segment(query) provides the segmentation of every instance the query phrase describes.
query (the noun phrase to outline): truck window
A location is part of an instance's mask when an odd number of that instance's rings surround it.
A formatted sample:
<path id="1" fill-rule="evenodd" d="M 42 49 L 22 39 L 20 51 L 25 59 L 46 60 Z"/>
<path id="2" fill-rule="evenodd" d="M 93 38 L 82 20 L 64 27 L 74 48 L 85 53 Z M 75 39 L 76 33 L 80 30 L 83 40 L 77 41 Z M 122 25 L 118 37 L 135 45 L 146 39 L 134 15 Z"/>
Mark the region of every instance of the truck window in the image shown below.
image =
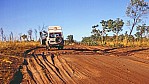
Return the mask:
<path id="1" fill-rule="evenodd" d="M 58 37 L 63 35 L 60 33 L 50 33 L 49 36 L 51 38 L 55 38 Z"/>

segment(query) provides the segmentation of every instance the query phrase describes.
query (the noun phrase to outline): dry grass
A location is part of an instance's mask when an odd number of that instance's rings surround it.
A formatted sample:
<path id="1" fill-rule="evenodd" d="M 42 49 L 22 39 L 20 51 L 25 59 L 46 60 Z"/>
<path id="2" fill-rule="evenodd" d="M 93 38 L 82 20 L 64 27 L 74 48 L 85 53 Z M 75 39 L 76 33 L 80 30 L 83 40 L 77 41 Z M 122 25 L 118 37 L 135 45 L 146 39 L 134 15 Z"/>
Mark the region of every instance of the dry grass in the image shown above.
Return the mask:
<path id="1" fill-rule="evenodd" d="M 23 60 L 23 55 L 24 51 L 29 49 L 32 48 L 39 46 L 41 44 L 38 42 L 0 42 L 0 62 L 1 60 L 0 65 L 0 84 L 8 84 L 19 65 L 21 65 Z"/>
<path id="2" fill-rule="evenodd" d="M 40 45 L 40 43 L 38 42 L 0 42 L 0 46 L 1 44 L 0 48 L 0 52 L 1 54 L 10 55 L 15 55 L 19 56 L 26 50 Z"/>
<path id="3" fill-rule="evenodd" d="M 147 41 L 143 41 L 142 43 L 140 42 L 135 42 L 137 41 L 133 42 L 128 42 L 128 43 L 124 41 L 125 42 L 119 42 L 117 46 L 115 42 L 106 42 L 106 46 L 114 46 L 114 45 L 118 47 L 119 45 L 119 47 L 123 46 L 136 47 L 148 47 L 149 46 L 149 42 Z"/>

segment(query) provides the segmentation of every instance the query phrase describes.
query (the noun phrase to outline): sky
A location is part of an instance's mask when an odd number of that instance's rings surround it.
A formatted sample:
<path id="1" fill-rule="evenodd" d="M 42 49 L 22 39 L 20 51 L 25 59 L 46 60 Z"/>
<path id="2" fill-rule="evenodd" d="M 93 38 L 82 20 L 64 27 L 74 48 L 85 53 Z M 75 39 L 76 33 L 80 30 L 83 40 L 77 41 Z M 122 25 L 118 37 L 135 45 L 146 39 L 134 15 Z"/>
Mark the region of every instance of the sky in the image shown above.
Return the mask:
<path id="1" fill-rule="evenodd" d="M 39 32 L 39 26 L 42 27 L 43 25 L 48 26 L 60 25 L 63 29 L 63 33 L 65 38 L 65 40 L 68 35 L 73 35 L 75 40 L 80 41 L 82 40 L 82 37 L 90 36 L 91 34 L 92 26 L 98 24 L 99 24 L 98 30 L 102 28 L 101 27 L 100 21 L 103 20 L 113 19 L 114 21 L 116 18 L 120 18 L 126 21 L 130 19 L 125 15 L 126 8 L 130 0 L 0 0 L 0 28 L 3 28 L 6 35 L 9 35 L 11 31 L 16 37 L 20 34 L 27 34 L 27 32 L 30 28 L 34 31 L 36 28 Z M 129 30 L 129 28 L 124 26 L 124 30 Z M 147 18 L 147 20 L 149 24 L 149 20 Z M 149 2 L 149 0 L 144 1 Z"/>

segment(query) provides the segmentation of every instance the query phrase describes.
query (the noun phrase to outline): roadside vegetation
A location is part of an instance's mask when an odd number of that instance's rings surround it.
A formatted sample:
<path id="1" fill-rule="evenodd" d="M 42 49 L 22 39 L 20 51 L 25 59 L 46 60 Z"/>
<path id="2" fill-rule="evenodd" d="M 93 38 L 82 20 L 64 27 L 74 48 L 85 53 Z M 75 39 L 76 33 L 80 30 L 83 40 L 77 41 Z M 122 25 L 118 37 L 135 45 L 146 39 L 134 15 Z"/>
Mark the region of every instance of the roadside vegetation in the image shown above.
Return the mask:
<path id="1" fill-rule="evenodd" d="M 32 48 L 33 48 L 40 45 L 40 43 L 38 42 L 0 42 L 0 46 L 1 44 L 0 49 L 0 53 L 2 54 L 9 55 L 22 56 L 25 50 Z"/>
<path id="2" fill-rule="evenodd" d="M 146 22 L 145 19 L 149 14 L 149 7 L 148 3 L 143 0 L 130 0 L 130 3 L 127 5 L 126 10 L 126 17 L 127 15 L 130 19 L 126 22 L 121 18 L 119 18 L 104 20 L 99 21 L 99 23 L 95 25 L 91 26 L 91 36 L 86 37 L 82 37 L 82 41 L 80 42 L 75 41 L 72 34 L 68 35 L 65 41 L 65 45 L 75 45 L 73 44 L 92 46 L 100 46 L 121 47 L 128 47 L 126 46 L 133 47 L 149 47 L 149 22 Z M 25 51 L 31 48 L 34 48 L 41 45 L 38 36 L 38 34 L 46 28 L 47 27 L 43 25 L 43 27 L 40 27 L 39 25 L 39 30 L 35 29 L 34 30 L 30 29 L 28 30 L 26 34 L 21 34 L 23 33 L 18 34 L 18 36 L 15 36 L 13 32 L 9 32 L 11 33 L 8 35 L 5 34 L 5 28 L 0 28 L 0 62 L 1 60 L 0 67 L 0 82 L 3 84 L 4 84 L 10 80 L 11 80 L 13 73 L 16 72 L 16 71 L 19 66 L 17 65 L 21 65 L 23 60 L 23 55 Z M 128 31 L 124 30 L 124 25 L 125 25 L 129 28 L 127 29 L 131 28 Z M 109 33 L 111 33 L 114 35 L 109 35 Z M 135 30 L 137 32 L 132 32 Z"/>
<path id="3" fill-rule="evenodd" d="M 131 19 L 126 22 L 125 23 L 122 19 L 118 18 L 115 20 L 110 19 L 108 20 L 103 20 L 99 22 L 99 24 L 92 26 L 91 36 L 87 37 L 83 37 L 82 42 L 83 44 L 88 45 L 95 45 L 112 46 L 116 47 L 133 46 L 149 46 L 149 25 L 146 25 L 146 23 L 149 23 L 145 21 L 145 18 L 147 18 L 149 11 L 149 7 L 148 2 L 146 2 L 143 0 L 131 0 L 126 9 L 126 15 Z M 123 27 L 125 25 L 129 28 L 130 26 L 130 32 L 124 30 Z M 133 30 L 137 30 L 136 31 L 133 36 L 132 34 Z M 113 36 L 110 36 L 107 34 L 112 33 L 113 33 Z M 100 25 L 103 27 L 98 29 L 99 25 Z M 121 33 L 123 31 L 126 33 Z"/>
<path id="4" fill-rule="evenodd" d="M 82 45 L 96 46 L 97 45 L 107 46 L 116 47 L 135 46 L 149 46 L 149 26 L 145 20 L 148 16 L 149 12 L 149 6 L 147 2 L 144 1 L 146 0 L 130 0 L 130 3 L 127 5 L 126 10 L 126 16 L 130 18 L 125 23 L 124 20 L 121 18 L 119 18 L 104 20 L 99 21 L 99 23 L 95 25 L 91 26 L 91 36 L 86 37 L 82 37 L 82 41 L 80 42 L 78 42 L 73 39 L 73 35 L 68 35 L 65 41 L 65 45 L 72 45 L 76 43 Z M 32 47 L 35 46 L 40 45 L 38 34 L 39 33 L 45 29 L 46 27 L 44 24 L 41 28 L 39 25 L 39 29 L 33 29 L 35 30 L 29 29 L 27 32 L 27 34 L 22 34 L 21 32 L 18 36 L 14 36 L 13 32 L 9 32 L 11 33 L 8 35 L 5 34 L 4 28 L 0 28 L 0 45 L 3 45 L 1 46 L 0 47 L 0 52 L 2 53 L 9 54 L 15 50 L 20 53 L 20 52 L 30 46 Z M 124 25 L 127 25 L 128 29 L 130 28 L 131 29 L 126 31 L 124 28 Z M 132 32 L 135 30 L 137 32 Z M 126 32 L 124 33 L 121 32 Z M 110 36 L 109 34 L 110 32 Z M 114 35 L 111 35 L 112 34 Z"/>

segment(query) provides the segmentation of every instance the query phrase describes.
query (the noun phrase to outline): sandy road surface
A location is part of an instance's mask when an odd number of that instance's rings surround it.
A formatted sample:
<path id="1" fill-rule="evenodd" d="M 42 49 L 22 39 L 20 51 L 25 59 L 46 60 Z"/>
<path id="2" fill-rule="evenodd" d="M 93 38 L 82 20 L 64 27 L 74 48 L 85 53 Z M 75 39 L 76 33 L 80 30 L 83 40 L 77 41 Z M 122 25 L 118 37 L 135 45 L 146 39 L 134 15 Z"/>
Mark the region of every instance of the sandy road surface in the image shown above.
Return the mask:
<path id="1" fill-rule="evenodd" d="M 76 84 L 74 83 L 81 84 L 148 84 L 149 78 L 149 48 L 114 48 L 84 47 L 72 47 L 67 46 L 64 50 L 58 50 L 54 49 L 50 51 L 48 51 L 42 48 L 37 49 L 33 50 L 26 54 L 26 58 L 25 56 L 24 61 L 23 69 L 21 69 L 23 76 L 21 84 L 72 84 Z"/>

